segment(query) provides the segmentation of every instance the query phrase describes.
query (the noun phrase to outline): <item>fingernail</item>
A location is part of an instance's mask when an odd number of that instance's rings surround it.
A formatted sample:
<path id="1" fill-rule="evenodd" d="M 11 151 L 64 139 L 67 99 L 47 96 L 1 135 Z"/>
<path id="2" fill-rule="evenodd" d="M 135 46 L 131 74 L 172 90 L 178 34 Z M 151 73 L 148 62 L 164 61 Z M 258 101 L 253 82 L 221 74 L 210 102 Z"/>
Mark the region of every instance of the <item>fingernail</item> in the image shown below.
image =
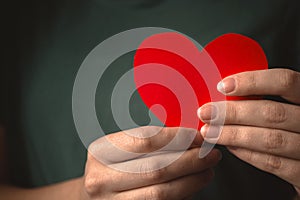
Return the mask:
<path id="1" fill-rule="evenodd" d="M 202 138 L 213 139 L 217 139 L 219 137 L 220 133 L 220 127 L 216 126 L 212 126 L 204 125 L 203 127 L 202 125 L 201 131 L 200 129 L 201 135 L 204 137 Z"/>
<path id="2" fill-rule="evenodd" d="M 225 78 L 224 80 L 220 81 L 217 85 L 217 90 L 222 93 L 225 94 L 226 94 L 230 93 L 234 91 L 236 86 L 235 81 L 235 79 L 233 78 Z"/>
<path id="3" fill-rule="evenodd" d="M 203 121 L 212 120 L 216 118 L 217 116 L 217 108 L 213 105 L 209 104 L 205 104 L 207 105 L 204 105 L 198 109 L 198 117 Z"/>

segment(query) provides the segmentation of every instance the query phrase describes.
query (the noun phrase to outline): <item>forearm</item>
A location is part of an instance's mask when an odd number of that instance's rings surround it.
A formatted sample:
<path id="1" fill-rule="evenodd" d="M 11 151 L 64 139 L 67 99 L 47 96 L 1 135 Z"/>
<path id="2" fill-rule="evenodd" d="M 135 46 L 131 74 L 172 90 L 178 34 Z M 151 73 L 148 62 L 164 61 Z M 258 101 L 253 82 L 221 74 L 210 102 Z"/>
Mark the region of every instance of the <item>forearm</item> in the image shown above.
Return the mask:
<path id="1" fill-rule="evenodd" d="M 60 183 L 48 186 L 38 188 L 30 189 L 26 189 L 5 185 L 0 185 L 0 199 L 11 200 L 20 200 L 18 199 L 27 200 L 55 200 L 57 199 L 62 200 L 67 199 L 78 200 L 83 198 L 81 198 L 82 190 L 82 178 L 76 178 L 78 179 L 74 179 Z"/>

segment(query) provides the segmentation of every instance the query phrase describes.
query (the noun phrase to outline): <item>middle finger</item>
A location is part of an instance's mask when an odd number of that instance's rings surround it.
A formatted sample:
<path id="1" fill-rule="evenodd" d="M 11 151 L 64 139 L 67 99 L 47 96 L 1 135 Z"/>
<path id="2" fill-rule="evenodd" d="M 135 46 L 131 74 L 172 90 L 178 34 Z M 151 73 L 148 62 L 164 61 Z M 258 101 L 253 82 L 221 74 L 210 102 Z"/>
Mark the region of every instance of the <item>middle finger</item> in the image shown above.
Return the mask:
<path id="1" fill-rule="evenodd" d="M 220 125 L 226 124 L 237 125 L 244 125 L 262 127 L 269 128 L 273 128 L 295 132 L 300 133 L 299 119 L 300 117 L 300 109 L 298 106 L 287 104 L 266 100 L 246 100 L 244 101 L 226 101 L 210 103 L 203 105 L 198 111 L 199 118 L 204 122 L 209 124 Z"/>

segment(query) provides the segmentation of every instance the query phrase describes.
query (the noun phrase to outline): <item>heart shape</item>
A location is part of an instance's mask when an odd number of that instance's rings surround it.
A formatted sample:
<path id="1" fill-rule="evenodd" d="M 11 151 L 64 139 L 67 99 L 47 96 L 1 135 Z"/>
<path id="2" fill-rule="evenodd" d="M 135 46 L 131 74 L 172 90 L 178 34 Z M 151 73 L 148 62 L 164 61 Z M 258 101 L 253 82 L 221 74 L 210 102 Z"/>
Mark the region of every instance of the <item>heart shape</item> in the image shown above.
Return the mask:
<path id="1" fill-rule="evenodd" d="M 201 49 L 201 46 L 182 34 L 175 32 L 167 32 L 150 36 L 144 40 L 137 50 L 134 59 L 134 80 L 139 94 L 144 102 L 157 118 L 167 126 L 171 127 L 175 127 L 179 126 L 200 129 L 203 124 L 197 117 L 196 112 L 199 107 L 204 104 L 211 101 L 234 100 L 246 99 L 244 97 L 226 97 L 217 91 L 216 84 L 227 76 L 244 71 L 260 70 L 268 68 L 268 63 L 263 50 L 257 42 L 243 35 L 231 33 L 220 36 L 208 44 L 205 48 Z M 164 109 L 155 105 L 160 104 Z"/>

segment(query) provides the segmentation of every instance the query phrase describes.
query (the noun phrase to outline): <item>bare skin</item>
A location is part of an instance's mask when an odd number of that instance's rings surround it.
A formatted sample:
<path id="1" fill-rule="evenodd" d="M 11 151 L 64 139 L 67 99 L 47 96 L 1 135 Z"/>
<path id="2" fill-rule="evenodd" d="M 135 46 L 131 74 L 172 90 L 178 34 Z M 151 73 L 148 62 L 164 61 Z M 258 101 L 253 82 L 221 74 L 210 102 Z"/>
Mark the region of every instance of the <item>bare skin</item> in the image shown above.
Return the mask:
<path id="1" fill-rule="evenodd" d="M 137 138 L 133 135 L 129 135 L 123 132 L 115 133 L 99 139 L 91 144 L 86 165 L 85 175 L 80 178 L 50 186 L 41 188 L 27 190 L 5 186 L 0 187 L 0 199 L 43 199 L 76 199 L 85 200 L 108 199 L 132 199 L 187 199 L 207 185 L 213 177 L 213 168 L 221 158 L 221 154 L 218 150 L 214 150 L 206 157 L 202 159 L 198 159 L 199 149 L 203 141 L 201 134 L 196 130 L 180 128 L 182 137 L 191 139 L 191 144 L 181 157 L 166 167 L 151 171 L 143 170 L 158 166 L 160 162 L 170 157 L 183 151 L 181 143 L 187 140 L 180 138 L 176 141 L 176 145 L 164 150 L 155 156 L 142 157 L 140 156 L 127 157 L 115 155 L 106 157 L 107 153 L 102 152 L 111 152 L 112 148 L 107 142 L 108 141 L 119 148 L 130 152 L 143 153 L 151 152 L 159 149 L 169 143 L 177 133 L 179 128 L 164 128 L 156 135 L 149 138 Z M 119 166 L 124 167 L 124 163 L 130 166 L 136 166 L 141 170 L 136 173 L 132 173 L 116 170 Z M 134 133 L 150 133 L 157 130 L 157 127 L 142 127 L 134 129 Z M 110 165 L 104 164 L 105 159 L 109 159 Z"/>
<path id="2" fill-rule="evenodd" d="M 214 139 L 209 139 L 206 130 L 212 127 L 223 126 L 221 136 L 217 130 L 218 143 L 228 146 L 229 150 L 239 158 L 261 169 L 277 175 L 292 184 L 299 191 L 300 170 L 299 165 L 299 134 L 300 130 L 298 121 L 299 117 L 300 92 L 299 88 L 300 82 L 299 73 L 283 69 L 249 72 L 233 75 L 236 86 L 232 92 L 228 92 L 229 87 L 224 80 L 224 90 L 230 95 L 244 96 L 269 94 L 274 95 L 279 95 L 296 105 L 289 105 L 261 100 L 227 102 L 225 124 L 218 124 L 218 115 L 214 120 L 210 120 L 211 110 L 202 107 L 200 119 L 207 123 L 200 133 L 209 141 Z M 197 191 L 201 190 L 211 179 L 213 175 L 211 168 L 216 165 L 221 156 L 217 150 L 213 150 L 205 159 L 198 159 L 199 147 L 202 142 L 202 137 L 189 129 L 185 129 L 187 136 L 191 134 L 196 136 L 188 150 L 176 161 L 162 170 L 158 170 L 147 173 L 126 173 L 113 169 L 97 160 L 97 146 L 105 143 L 102 137 L 93 143 L 90 150 L 94 153 L 88 155 L 84 177 L 45 187 L 27 190 L 8 186 L 0 186 L 0 199 L 39 199 L 43 200 L 54 199 L 78 199 L 82 200 L 107 199 L 187 199 Z M 121 132 L 110 135 L 106 138 L 120 148 L 133 152 L 145 153 L 156 150 L 165 145 L 173 138 L 176 132 L 176 128 L 165 128 L 162 133 L 149 139 L 135 139 Z M 139 157 L 131 157 L 130 161 L 137 164 L 144 163 L 150 164 L 157 163 L 175 153 L 181 152 L 179 143 L 179 148 L 172 148 L 158 156 L 148 157 L 144 161 Z M 218 110 L 217 114 L 224 114 L 224 102 L 214 103 Z M 110 160 L 110 165 L 121 165 L 127 161 L 117 158 Z M 103 145 L 103 151 L 110 150 L 109 146 Z M 99 156 L 103 159 L 107 159 L 104 154 Z M 149 131 L 154 127 L 148 127 Z"/>
<path id="3" fill-rule="evenodd" d="M 293 105 L 264 100 L 251 100 L 220 102 L 209 103 L 202 106 L 198 113 L 201 120 L 206 123 L 200 131 L 207 141 L 217 141 L 217 143 L 228 147 L 229 151 L 241 159 L 260 169 L 278 176 L 293 185 L 300 196 L 300 118 L 300 73 L 285 69 L 272 69 L 266 70 L 240 73 L 223 79 L 223 85 L 219 84 L 219 90 L 223 93 L 230 96 L 269 95 L 275 95 L 280 96 L 295 105 Z M 225 124 L 220 124 L 220 119 L 225 115 Z M 212 103 L 216 108 L 215 112 L 211 112 Z M 211 118 L 215 115 L 214 119 Z"/>

